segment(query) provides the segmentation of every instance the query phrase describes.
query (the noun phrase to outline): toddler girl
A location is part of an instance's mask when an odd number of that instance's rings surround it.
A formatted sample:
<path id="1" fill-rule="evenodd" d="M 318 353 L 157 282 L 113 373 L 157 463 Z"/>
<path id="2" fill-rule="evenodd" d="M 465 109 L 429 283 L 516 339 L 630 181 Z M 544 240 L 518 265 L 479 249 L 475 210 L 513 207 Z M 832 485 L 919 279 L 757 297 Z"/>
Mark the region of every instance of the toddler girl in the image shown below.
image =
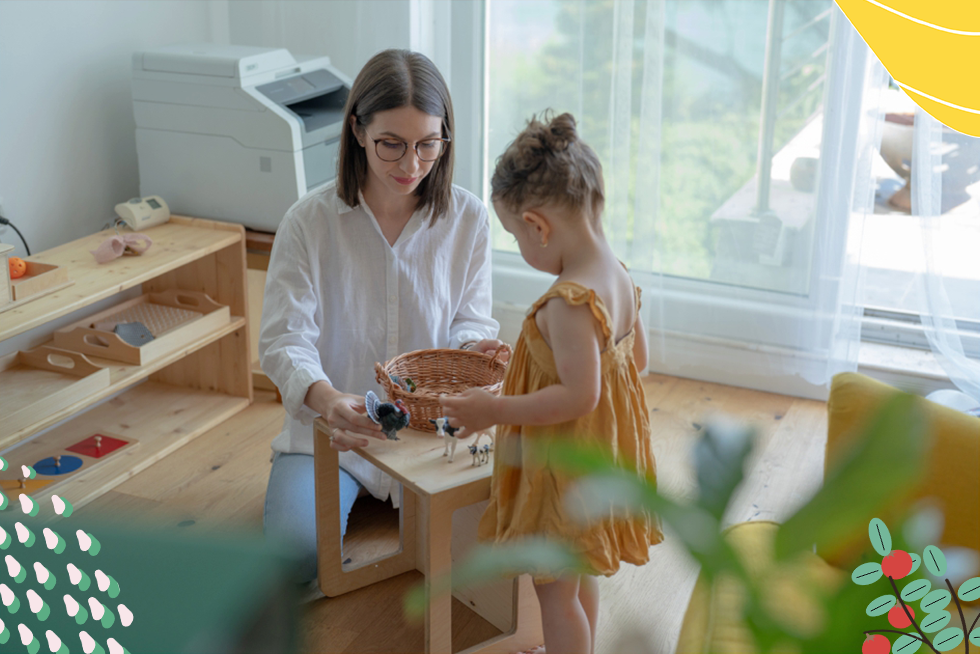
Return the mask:
<path id="1" fill-rule="evenodd" d="M 611 509 L 605 517 L 586 525 L 569 517 L 578 513 L 568 491 L 575 480 L 546 464 L 547 454 L 529 447 L 531 443 L 561 443 L 562 439 L 605 446 L 619 463 L 652 480 L 655 474 L 648 410 L 638 370 L 646 367 L 647 345 L 639 310 L 641 294 L 605 239 L 600 225 L 604 199 L 601 166 L 593 150 L 577 137 L 575 119 L 566 113 L 543 122 L 533 119 L 499 159 L 491 182 L 493 206 L 505 230 L 514 235 L 524 259 L 535 268 L 558 276 L 550 290 L 531 306 L 513 353 L 500 398 L 475 388 L 443 401 L 444 413 L 454 425 L 465 425 L 461 436 L 498 424 L 490 503 L 479 525 L 479 539 L 495 543 L 516 542 L 531 536 L 560 540 L 580 554 L 592 575 L 568 570 L 533 571 L 548 654 L 593 652 L 598 608 L 597 575 L 613 575 L 622 561 L 638 565 L 649 561 L 649 546 L 663 541 L 658 519 L 646 513 L 624 518 Z"/>

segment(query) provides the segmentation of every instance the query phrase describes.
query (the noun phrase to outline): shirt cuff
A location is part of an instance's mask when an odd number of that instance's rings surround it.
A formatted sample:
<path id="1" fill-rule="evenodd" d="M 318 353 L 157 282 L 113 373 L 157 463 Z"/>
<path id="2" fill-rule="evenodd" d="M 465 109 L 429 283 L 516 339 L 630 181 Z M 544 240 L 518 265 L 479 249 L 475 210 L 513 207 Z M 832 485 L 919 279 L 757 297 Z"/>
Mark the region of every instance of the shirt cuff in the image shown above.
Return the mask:
<path id="1" fill-rule="evenodd" d="M 291 375 L 282 391 L 283 405 L 287 413 L 295 419 L 299 420 L 304 425 L 311 425 L 319 415 L 304 403 L 309 387 L 314 383 L 320 381 L 329 381 L 328 377 L 320 370 L 318 374 L 306 368 L 299 368 Z"/>
<path id="2" fill-rule="evenodd" d="M 479 332 L 471 330 L 461 330 L 453 334 L 450 338 L 450 342 L 449 347 L 452 349 L 459 349 L 462 344 L 470 341 L 474 341 L 478 342 L 487 337 Z"/>

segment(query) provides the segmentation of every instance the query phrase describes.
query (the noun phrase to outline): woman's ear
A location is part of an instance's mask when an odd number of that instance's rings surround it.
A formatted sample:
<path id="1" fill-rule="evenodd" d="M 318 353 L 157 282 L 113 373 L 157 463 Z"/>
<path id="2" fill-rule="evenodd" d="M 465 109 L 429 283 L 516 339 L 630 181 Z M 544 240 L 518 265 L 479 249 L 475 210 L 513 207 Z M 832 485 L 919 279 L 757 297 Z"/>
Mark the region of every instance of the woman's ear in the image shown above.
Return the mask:
<path id="1" fill-rule="evenodd" d="M 540 241 L 541 247 L 546 247 L 552 231 L 549 219 L 543 214 L 535 210 L 525 210 L 522 214 L 522 219 L 525 224 L 534 231 L 535 235 Z"/>
<path id="2" fill-rule="evenodd" d="M 355 138 L 358 142 L 361 147 L 365 147 L 364 138 L 363 132 L 358 124 L 356 116 L 352 114 L 349 120 L 352 132 Z"/>

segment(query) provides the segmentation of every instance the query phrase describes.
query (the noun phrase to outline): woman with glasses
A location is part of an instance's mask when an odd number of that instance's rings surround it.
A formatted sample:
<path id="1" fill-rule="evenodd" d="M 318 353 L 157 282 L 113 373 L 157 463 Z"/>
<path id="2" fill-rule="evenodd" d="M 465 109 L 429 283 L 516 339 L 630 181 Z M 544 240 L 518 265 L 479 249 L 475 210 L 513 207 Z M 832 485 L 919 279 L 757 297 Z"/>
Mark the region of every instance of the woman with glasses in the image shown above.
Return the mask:
<path id="1" fill-rule="evenodd" d="M 261 367 L 280 390 L 287 415 L 282 433 L 271 443 L 274 452 L 264 511 L 264 530 L 269 537 L 295 545 L 303 563 L 301 582 L 316 579 L 316 542 L 312 421 L 322 415 L 331 428 L 331 447 L 340 451 L 341 539 L 354 501 L 362 490 L 398 506 L 398 487 L 389 476 L 349 450 L 385 436 L 365 414 L 363 399 L 367 390 L 382 391 L 375 380 L 374 365 L 407 351 L 429 348 L 464 347 L 491 353 L 498 347 L 498 324 L 491 316 L 490 230 L 486 208 L 473 194 L 453 185 L 453 110 L 447 86 L 433 63 L 422 54 L 392 49 L 375 55 L 358 74 L 346 102 L 336 180 L 307 194 L 288 210 L 275 237 L 266 284 L 259 342 Z"/>

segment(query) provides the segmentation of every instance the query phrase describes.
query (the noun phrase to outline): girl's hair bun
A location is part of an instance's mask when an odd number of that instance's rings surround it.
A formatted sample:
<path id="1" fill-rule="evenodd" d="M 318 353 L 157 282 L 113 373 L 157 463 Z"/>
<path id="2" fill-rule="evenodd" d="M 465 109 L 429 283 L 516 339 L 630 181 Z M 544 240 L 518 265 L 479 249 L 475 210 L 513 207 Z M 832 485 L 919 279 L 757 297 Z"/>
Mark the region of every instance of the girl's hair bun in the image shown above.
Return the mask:
<path id="1" fill-rule="evenodd" d="M 590 218 L 596 219 L 601 211 L 604 199 L 601 165 L 593 150 L 578 138 L 575 118 L 568 112 L 555 116 L 549 109 L 539 118 L 532 116 L 525 128 L 508 147 L 498 160 L 491 182 L 491 196 L 494 201 L 501 201 L 515 211 L 532 204 L 554 201 L 577 210 L 584 209 Z"/>
<path id="2" fill-rule="evenodd" d="M 567 112 L 558 116 L 552 117 L 549 123 L 545 126 L 546 130 L 546 134 L 543 138 L 544 141 L 553 152 L 561 152 L 566 150 L 571 143 L 577 140 L 576 122 L 573 116 Z M 548 120 L 548 113 L 543 117 Z"/>

